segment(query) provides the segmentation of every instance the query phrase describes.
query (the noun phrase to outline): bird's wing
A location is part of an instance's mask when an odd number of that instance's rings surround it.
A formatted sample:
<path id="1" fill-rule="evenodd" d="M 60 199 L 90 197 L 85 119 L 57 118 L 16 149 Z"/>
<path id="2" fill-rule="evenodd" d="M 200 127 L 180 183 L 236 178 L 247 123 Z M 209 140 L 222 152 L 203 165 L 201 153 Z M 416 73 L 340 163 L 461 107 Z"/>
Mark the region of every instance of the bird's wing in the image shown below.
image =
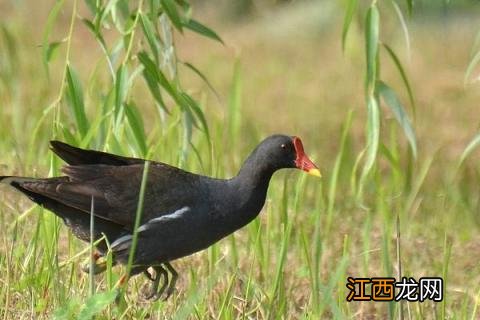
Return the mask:
<path id="1" fill-rule="evenodd" d="M 127 229 L 133 228 L 138 204 L 144 166 L 143 164 L 120 166 L 98 165 L 89 165 L 67 166 L 61 170 L 68 176 L 62 179 L 48 179 L 28 180 L 21 183 L 23 188 L 89 214 L 91 210 L 93 197 L 95 215 L 123 226 Z M 150 167 L 148 176 L 143 208 L 142 221 L 146 221 L 163 215 L 188 204 L 195 191 L 192 181 L 195 176 L 164 164 L 153 163 Z"/>
<path id="2" fill-rule="evenodd" d="M 145 162 L 145 160 L 136 158 L 125 157 L 103 152 L 78 148 L 59 141 L 50 141 L 51 146 L 51 150 L 66 162 L 71 165 L 85 165 L 100 164 L 117 166 L 121 166 L 135 164 L 141 164 Z"/>
<path id="3" fill-rule="evenodd" d="M 90 184 L 81 182 L 72 182 L 66 177 L 61 177 L 66 179 L 53 178 L 47 179 L 27 179 L 18 181 L 17 184 L 20 188 L 27 191 L 32 195 L 53 201 L 58 202 L 67 207 L 76 209 L 77 213 L 90 214 L 92 206 L 92 200 L 94 205 L 94 213 L 95 215 L 113 222 L 118 223 L 115 219 L 110 219 L 108 215 L 103 214 L 104 212 L 108 212 L 110 207 L 108 201 L 106 201 L 104 193 L 99 190 L 94 186 Z"/>

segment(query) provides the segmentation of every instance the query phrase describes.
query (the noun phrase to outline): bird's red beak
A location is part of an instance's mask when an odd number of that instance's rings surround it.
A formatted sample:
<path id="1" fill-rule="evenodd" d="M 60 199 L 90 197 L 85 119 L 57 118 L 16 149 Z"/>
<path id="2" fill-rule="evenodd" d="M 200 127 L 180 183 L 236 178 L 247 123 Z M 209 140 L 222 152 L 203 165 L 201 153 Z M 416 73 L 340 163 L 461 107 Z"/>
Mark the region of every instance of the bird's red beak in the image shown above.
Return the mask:
<path id="1" fill-rule="evenodd" d="M 301 139 L 297 137 L 293 137 L 293 143 L 295 148 L 296 154 L 295 164 L 297 168 L 305 171 L 309 174 L 319 177 L 321 177 L 321 175 L 320 171 L 316 165 L 311 161 L 305 153 Z"/>

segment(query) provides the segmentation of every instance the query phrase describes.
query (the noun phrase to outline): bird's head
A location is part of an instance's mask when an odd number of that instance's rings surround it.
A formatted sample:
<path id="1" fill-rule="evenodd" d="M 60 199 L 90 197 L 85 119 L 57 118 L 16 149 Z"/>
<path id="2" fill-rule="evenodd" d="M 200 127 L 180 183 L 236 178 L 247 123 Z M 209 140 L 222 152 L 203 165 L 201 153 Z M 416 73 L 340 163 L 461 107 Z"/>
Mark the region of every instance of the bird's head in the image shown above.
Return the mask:
<path id="1" fill-rule="evenodd" d="M 311 161 L 305 153 L 301 139 L 295 136 L 279 135 L 272 135 L 264 140 L 259 146 L 257 151 L 261 154 L 262 160 L 266 162 L 271 167 L 275 169 L 288 168 L 297 168 L 317 177 L 321 177 L 320 171 L 316 165 Z"/>

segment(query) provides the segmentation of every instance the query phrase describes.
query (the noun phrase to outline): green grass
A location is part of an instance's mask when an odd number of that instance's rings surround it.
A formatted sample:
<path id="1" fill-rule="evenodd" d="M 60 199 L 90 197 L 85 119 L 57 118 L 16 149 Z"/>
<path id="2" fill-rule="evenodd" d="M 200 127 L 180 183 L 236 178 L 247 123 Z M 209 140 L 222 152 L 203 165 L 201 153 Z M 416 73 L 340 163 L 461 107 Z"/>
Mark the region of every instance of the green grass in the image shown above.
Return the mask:
<path id="1" fill-rule="evenodd" d="M 30 18 L 31 9 L 24 5 L 8 7 L 1 23 L 0 66 L 0 173 L 42 177 L 57 174 L 62 163 L 48 151 L 48 141 L 52 138 L 126 155 L 143 156 L 182 167 L 195 172 L 224 178 L 234 175 L 250 151 L 262 138 L 275 131 L 301 136 L 307 152 L 322 166 L 322 181 L 298 171 L 284 171 L 274 175 L 262 214 L 248 226 L 205 251 L 172 263 L 180 273 L 175 294 L 166 302 L 151 303 L 141 298 L 146 280 L 141 276 L 130 279 L 122 303 L 115 303 L 115 284 L 127 268 L 109 266 L 104 274 L 95 276 L 94 286 L 81 268 L 89 257 L 90 245 L 76 240 L 53 214 L 36 206 L 17 193 L 2 186 L 0 192 L 0 317 L 4 319 L 59 318 L 133 319 L 293 319 L 399 317 L 399 303 L 347 302 L 347 276 L 364 277 L 398 276 L 399 265 L 404 277 L 441 276 L 445 279 L 445 300 L 441 303 L 403 303 L 403 314 L 406 319 L 478 318 L 480 260 L 480 193 L 478 157 L 474 142 L 463 158 L 462 153 L 478 129 L 478 89 L 462 87 L 471 49 L 458 36 L 458 31 L 474 39 L 474 28 L 469 20 L 450 20 L 445 25 L 434 22 L 412 25 L 412 62 L 404 66 L 416 101 L 415 121 L 418 158 L 412 162 L 403 128 L 396 123 L 394 108 L 381 107 L 381 127 L 377 158 L 364 182 L 360 202 L 358 188 L 365 160 L 358 160 L 364 145 L 365 112 L 363 36 L 352 21 L 342 57 L 342 16 L 327 23 L 329 32 L 295 35 L 287 21 L 278 20 L 278 28 L 284 31 L 285 39 L 264 30 L 262 18 L 240 25 L 224 26 L 206 10 L 199 21 L 210 19 L 227 46 L 186 32 L 185 38 L 176 33 L 178 60 L 191 62 L 211 83 L 207 83 L 191 68 L 180 65 L 175 87 L 161 97 L 152 95 L 149 81 L 163 82 L 161 75 L 136 73 L 136 66 L 154 64 L 155 40 L 147 37 L 152 28 L 144 18 L 139 18 L 137 32 L 147 34 L 142 48 L 152 55 L 148 59 L 108 61 L 92 31 L 73 14 L 71 2 L 61 9 L 47 41 L 42 36 L 48 11 L 40 11 Z M 381 78 L 396 88 L 404 86 L 405 78 L 387 49 Z M 47 80 L 40 44 L 62 42 L 52 53 Z M 404 38 L 387 27 L 381 30 L 395 44 Z M 134 54 L 139 42 L 122 39 Z M 116 38 L 108 33 L 103 40 L 110 49 Z M 409 102 L 409 90 L 394 98 Z M 77 13 L 88 18 L 87 10 L 80 3 Z M 242 49 L 239 55 L 231 55 L 232 47 Z M 208 136 L 201 115 L 208 121 Z M 168 106 L 170 114 L 166 114 L 161 101 Z M 65 78 L 65 92 L 60 88 Z"/>

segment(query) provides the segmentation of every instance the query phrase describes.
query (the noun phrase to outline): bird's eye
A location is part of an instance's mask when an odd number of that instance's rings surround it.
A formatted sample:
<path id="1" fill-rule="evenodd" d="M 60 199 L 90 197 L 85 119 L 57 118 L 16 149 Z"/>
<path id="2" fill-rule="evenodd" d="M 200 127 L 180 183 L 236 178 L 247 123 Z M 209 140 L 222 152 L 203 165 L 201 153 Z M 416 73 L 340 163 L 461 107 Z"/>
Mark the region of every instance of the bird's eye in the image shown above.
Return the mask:
<path id="1" fill-rule="evenodd" d="M 285 144 L 281 144 L 281 148 L 284 149 L 286 148 L 286 145 Z"/>

